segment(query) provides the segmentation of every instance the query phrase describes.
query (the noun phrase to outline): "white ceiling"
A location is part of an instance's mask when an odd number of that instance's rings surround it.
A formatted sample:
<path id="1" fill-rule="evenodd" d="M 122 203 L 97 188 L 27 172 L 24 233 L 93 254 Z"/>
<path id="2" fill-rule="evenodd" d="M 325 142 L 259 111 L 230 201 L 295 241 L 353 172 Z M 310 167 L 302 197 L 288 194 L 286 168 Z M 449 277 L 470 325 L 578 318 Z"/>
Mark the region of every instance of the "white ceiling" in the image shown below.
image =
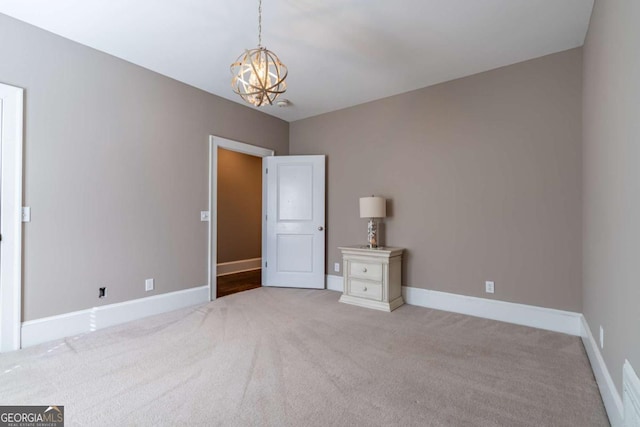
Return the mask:
<path id="1" fill-rule="evenodd" d="M 289 69 L 288 90 L 282 97 L 291 100 L 293 105 L 287 108 L 269 106 L 259 108 L 265 113 L 292 121 L 404 92 L 583 45 L 594 0 L 278 0 L 263 0 L 263 45 L 276 53 Z M 244 50 L 257 46 L 257 0 L 0 0 L 0 12 L 228 99 L 247 105 L 231 91 L 229 66 Z"/>

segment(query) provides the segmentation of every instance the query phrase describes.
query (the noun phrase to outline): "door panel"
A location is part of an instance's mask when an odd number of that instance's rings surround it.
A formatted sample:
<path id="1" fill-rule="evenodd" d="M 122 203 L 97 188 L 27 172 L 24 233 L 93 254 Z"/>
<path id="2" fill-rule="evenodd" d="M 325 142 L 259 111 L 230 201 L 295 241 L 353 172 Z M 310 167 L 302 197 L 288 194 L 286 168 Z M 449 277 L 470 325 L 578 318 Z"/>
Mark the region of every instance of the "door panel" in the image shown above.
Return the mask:
<path id="1" fill-rule="evenodd" d="M 313 192 L 308 190 L 313 188 L 313 166 L 308 164 L 295 164 L 289 165 L 283 164 L 277 166 L 278 182 L 278 221 L 313 221 Z"/>
<path id="2" fill-rule="evenodd" d="M 313 271 L 313 235 L 287 234 L 279 234 L 277 237 L 277 272 L 305 272 L 309 273 Z"/>
<path id="3" fill-rule="evenodd" d="M 281 157 L 267 157 L 263 159 L 266 181 L 266 250 L 263 286 L 271 286 L 324 289 L 325 285 L 324 265 L 325 243 L 325 156 L 283 156 Z"/>

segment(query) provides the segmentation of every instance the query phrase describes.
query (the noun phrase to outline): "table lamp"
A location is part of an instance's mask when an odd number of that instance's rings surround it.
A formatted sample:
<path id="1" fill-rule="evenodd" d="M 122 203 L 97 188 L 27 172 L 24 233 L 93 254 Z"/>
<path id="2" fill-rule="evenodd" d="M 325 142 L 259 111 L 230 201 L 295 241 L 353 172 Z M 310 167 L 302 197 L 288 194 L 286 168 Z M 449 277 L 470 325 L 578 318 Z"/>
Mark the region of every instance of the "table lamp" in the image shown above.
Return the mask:
<path id="1" fill-rule="evenodd" d="M 368 227 L 368 248 L 378 248 L 378 230 L 377 219 L 386 217 L 386 200 L 381 197 L 372 196 L 370 197 L 363 197 L 359 199 L 360 213 L 360 218 L 369 218 Z"/>

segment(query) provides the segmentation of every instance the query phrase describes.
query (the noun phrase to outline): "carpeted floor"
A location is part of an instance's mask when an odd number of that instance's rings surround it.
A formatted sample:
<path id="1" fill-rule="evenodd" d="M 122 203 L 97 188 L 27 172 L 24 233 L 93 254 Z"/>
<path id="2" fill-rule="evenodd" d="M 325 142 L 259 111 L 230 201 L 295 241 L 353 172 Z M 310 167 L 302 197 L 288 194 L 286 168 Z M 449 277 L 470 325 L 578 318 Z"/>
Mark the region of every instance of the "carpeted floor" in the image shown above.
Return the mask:
<path id="1" fill-rule="evenodd" d="M 339 303 L 339 292 L 313 290 L 261 288 L 227 296 L 205 305 L 169 313 L 75 337 L 0 355 L 0 404 L 65 405 L 66 425 L 362 426 L 608 426 L 605 411 L 580 338 L 520 326 L 406 305 L 389 314 Z"/>

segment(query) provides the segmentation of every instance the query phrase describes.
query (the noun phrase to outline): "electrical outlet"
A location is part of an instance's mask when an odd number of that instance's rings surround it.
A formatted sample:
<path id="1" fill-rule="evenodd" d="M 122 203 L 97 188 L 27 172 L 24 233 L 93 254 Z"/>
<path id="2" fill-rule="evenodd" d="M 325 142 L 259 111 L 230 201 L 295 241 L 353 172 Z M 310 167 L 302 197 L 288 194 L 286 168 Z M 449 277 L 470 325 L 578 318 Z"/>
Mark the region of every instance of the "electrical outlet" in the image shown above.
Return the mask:
<path id="1" fill-rule="evenodd" d="M 334 272 L 340 272 L 340 263 L 336 262 L 335 264 L 334 262 Z"/>
<path id="2" fill-rule="evenodd" d="M 210 216 L 209 211 L 201 211 L 200 214 L 200 219 L 202 222 L 206 222 L 209 221 Z"/>
<path id="3" fill-rule="evenodd" d="M 150 291 L 154 290 L 154 279 L 152 278 L 145 280 L 145 291 Z"/>
<path id="4" fill-rule="evenodd" d="M 99 298 L 105 298 L 107 296 L 106 293 L 106 287 L 100 287 L 99 290 Z"/>
<path id="5" fill-rule="evenodd" d="M 599 340 L 601 349 L 603 349 L 604 343 L 604 331 L 602 326 L 600 326 L 599 335 Z"/>
<path id="6" fill-rule="evenodd" d="M 493 294 L 495 289 L 495 285 L 493 281 L 486 281 L 485 284 L 485 292 L 487 293 L 491 293 Z"/>

